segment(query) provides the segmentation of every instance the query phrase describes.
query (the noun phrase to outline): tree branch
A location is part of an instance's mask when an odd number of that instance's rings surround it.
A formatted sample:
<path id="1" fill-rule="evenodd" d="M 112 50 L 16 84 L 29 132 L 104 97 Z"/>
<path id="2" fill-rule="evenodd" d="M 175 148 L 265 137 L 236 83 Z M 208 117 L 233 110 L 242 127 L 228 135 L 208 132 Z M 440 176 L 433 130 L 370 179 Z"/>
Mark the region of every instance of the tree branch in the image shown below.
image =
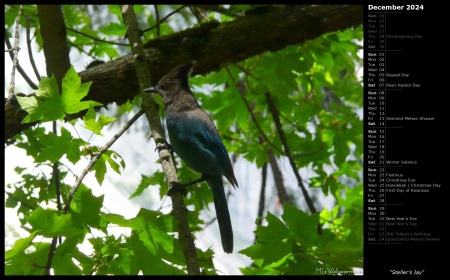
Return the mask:
<path id="1" fill-rule="evenodd" d="M 254 123 L 261 135 L 267 143 L 271 146 L 281 154 L 283 154 L 284 153 L 269 140 L 260 126 L 254 114 L 252 109 L 245 98 L 245 93 L 239 83 L 235 81 L 235 80 L 228 68 L 226 66 L 226 70 L 233 82 L 235 86 L 240 94 L 241 98 L 243 101 Z"/>
<path id="2" fill-rule="evenodd" d="M 13 55 L 13 65 L 11 75 L 10 87 L 9 92 L 9 96 L 10 96 L 14 93 L 15 83 L 15 71 L 18 65 L 18 61 L 19 43 L 19 38 L 20 18 L 22 14 L 23 10 L 23 9 L 22 5 L 21 5 L 17 16 L 15 28 L 15 37 L 14 48 L 12 49 Z"/>
<path id="3" fill-rule="evenodd" d="M 287 203 L 296 206 L 288 195 L 283 181 L 283 177 L 280 169 L 276 160 L 276 158 L 272 150 L 268 149 L 266 153 L 269 159 L 269 161 L 274 177 L 275 186 L 278 194 L 279 199 L 281 204 Z"/>
<path id="4" fill-rule="evenodd" d="M 20 65 L 19 63 L 17 66 L 17 69 L 21 75 L 32 89 L 37 89 L 37 87 L 34 83 L 27 75 Z M 6 28 L 5 31 L 5 43 L 7 47 L 10 57 L 14 64 L 14 54 L 11 52 L 13 51 L 11 43 L 8 38 Z M 16 108 L 16 111 L 21 110 L 20 107 Z M 10 101 L 13 98 L 9 98 Z M 6 114 L 6 109 L 5 111 L 5 116 Z M 19 124 L 21 120 L 20 118 L 19 122 Z"/>
<path id="5" fill-rule="evenodd" d="M 279 136 L 285 151 L 286 156 L 288 157 L 298 182 L 298 184 L 302 190 L 304 196 L 310 210 L 312 214 L 313 213 L 317 212 L 311 198 L 308 193 L 303 184 L 302 180 L 295 163 L 293 161 L 291 152 L 288 144 L 287 143 L 286 138 L 282 129 L 277 109 L 271 96 L 269 92 L 266 92 L 265 96 L 271 113 L 275 123 L 277 130 Z"/>
<path id="6" fill-rule="evenodd" d="M 158 153 L 167 182 L 178 182 L 178 179 L 173 159 L 167 148 L 163 148 L 166 142 L 164 133 L 159 116 L 158 106 L 154 100 L 153 95 L 147 94 L 143 94 L 143 99 L 142 106 L 145 111 L 151 130 L 151 136 L 154 140 L 160 153 Z M 194 241 L 189 225 L 187 214 L 187 210 L 185 206 L 182 194 L 179 192 L 170 192 L 171 188 L 168 189 L 172 200 L 173 210 L 172 212 L 178 225 L 179 237 L 185 259 L 187 270 L 189 275 L 200 275 L 200 271 L 198 263 Z M 127 35 L 131 44 L 135 67 L 141 93 L 146 88 L 151 86 L 149 66 L 146 60 L 143 46 L 141 42 L 141 34 L 135 14 L 132 6 L 128 5 L 122 5 L 122 12 L 123 21 L 127 28 Z"/>
<path id="7" fill-rule="evenodd" d="M 266 188 L 267 172 L 267 163 L 264 163 L 263 167 L 262 165 L 262 171 L 261 176 L 262 178 L 261 187 L 259 199 L 259 203 L 257 215 L 258 219 L 258 224 L 261 225 L 262 225 L 262 217 L 264 212 L 265 204 L 265 192 Z M 255 241 L 257 236 L 255 234 Z"/>
<path id="8" fill-rule="evenodd" d="M 79 31 L 68 27 L 67 30 L 68 30 L 75 33 L 86 37 L 91 39 L 95 41 L 101 42 L 114 45 L 126 46 L 130 46 L 129 45 L 128 43 L 123 43 L 113 42 L 106 40 L 95 37 L 85 33 Z"/>
<path id="9" fill-rule="evenodd" d="M 160 18 L 159 12 L 158 5 L 154 4 L 156 5 L 152 5 L 154 6 L 155 14 L 155 18 L 156 22 L 159 22 Z M 160 37 L 160 25 L 158 25 L 156 31 L 156 37 Z"/>
<path id="10" fill-rule="evenodd" d="M 210 11 L 234 17 L 242 17 L 245 15 L 241 14 L 231 14 L 229 10 L 222 7 L 219 6 L 221 5 L 194 5 L 197 7 L 207 11 Z"/>
<path id="11" fill-rule="evenodd" d="M 271 96 L 269 92 L 266 92 L 265 96 L 268 103 L 269 108 L 274 120 L 278 133 L 286 154 L 288 158 L 293 171 L 298 182 L 298 185 L 301 189 L 306 202 L 311 213 L 316 213 L 317 211 L 312 200 L 303 183 L 303 182 L 293 158 L 288 144 L 287 143 L 286 138 L 282 129 L 278 111 Z M 318 233 L 320 234 L 322 233 L 320 223 L 319 223 L 317 227 Z"/>
<path id="12" fill-rule="evenodd" d="M 117 132 L 105 145 L 100 148 L 98 152 L 95 153 L 86 167 L 77 179 L 77 180 L 71 189 L 66 202 L 64 209 L 64 213 L 68 213 L 70 206 L 71 202 L 73 199 L 76 191 L 82 182 L 84 178 L 89 172 L 94 165 L 104 152 L 105 153 L 115 142 L 138 118 L 144 114 L 144 110 L 142 108 L 119 130 Z"/>
<path id="13" fill-rule="evenodd" d="M 186 5 L 182 5 L 182 6 L 175 10 L 170 13 L 160 20 L 157 20 L 156 24 L 154 26 L 147 28 L 143 30 L 142 29 L 142 33 L 148 32 L 149 31 L 153 29 L 158 27 L 158 29 L 161 23 L 162 23 L 171 16 L 176 13 L 180 11 L 184 8 L 186 7 Z"/>
<path id="14" fill-rule="evenodd" d="M 44 53 L 46 61 L 46 71 L 48 76 L 54 75 L 55 76 L 60 92 L 62 89 L 62 79 L 70 67 L 69 50 L 67 43 L 66 32 L 63 14 L 59 5 L 37 5 L 41 33 L 42 37 Z M 45 267 L 45 275 L 50 275 L 50 271 L 52 266 L 52 260 L 57 244 L 58 237 L 53 237 L 53 239 L 49 251 L 47 263 Z M 56 181 L 55 182 L 56 193 L 60 195 L 59 186 L 59 176 L 58 163 L 53 163 L 53 175 Z M 53 126 L 53 130 L 56 135 L 56 124 L 54 121 Z M 60 209 L 60 197 L 57 197 L 58 205 L 58 209 Z"/>
<path id="15" fill-rule="evenodd" d="M 38 81 L 42 80 L 41 79 L 41 77 L 37 68 L 34 60 L 32 51 L 31 46 L 30 27 L 30 16 L 27 16 L 26 21 L 26 30 L 27 46 L 29 58 L 31 64 Z"/>
<path id="16" fill-rule="evenodd" d="M 46 73 L 48 77 L 54 75 L 61 93 L 62 78 L 65 76 L 71 65 L 69 55 L 69 49 L 67 42 L 66 30 L 63 15 L 60 6 L 54 5 L 38 5 L 38 13 L 40 25 L 40 29 L 43 39 L 43 48 L 46 61 Z"/>
<path id="17" fill-rule="evenodd" d="M 221 24 L 213 21 L 171 35 L 153 39 L 145 44 L 145 54 L 148 60 L 148 65 L 153 84 L 157 83 L 161 77 L 176 66 L 191 59 L 196 59 L 198 63 L 194 71 L 193 75 L 205 74 L 212 71 L 216 71 L 229 64 L 238 62 L 267 51 L 278 51 L 292 44 L 298 44 L 315 38 L 325 33 L 332 32 L 363 24 L 363 9 L 361 5 L 280 5 L 278 6 L 263 6 L 247 12 L 245 17 Z M 132 55 L 127 55 L 120 58 L 86 70 L 79 73 L 83 83 L 93 81 L 86 99 L 96 101 L 106 105 L 115 102 L 120 105 L 134 98 L 140 91 Z M 20 106 L 10 110 L 5 110 L 5 141 L 21 131 L 26 127 L 20 123 L 25 113 L 15 113 L 21 111 Z M 254 31 L 264 29 L 264 33 Z M 80 114 L 72 117 L 80 117 Z"/>

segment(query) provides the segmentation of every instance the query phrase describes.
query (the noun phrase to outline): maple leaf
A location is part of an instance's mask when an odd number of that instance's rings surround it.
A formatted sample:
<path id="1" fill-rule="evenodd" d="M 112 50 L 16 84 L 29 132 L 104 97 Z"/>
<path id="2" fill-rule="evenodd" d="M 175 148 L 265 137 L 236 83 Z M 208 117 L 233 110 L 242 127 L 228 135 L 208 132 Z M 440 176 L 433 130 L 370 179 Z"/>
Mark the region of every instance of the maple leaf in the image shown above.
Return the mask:
<path id="1" fill-rule="evenodd" d="M 51 78 L 43 77 L 40 82 L 36 91 L 35 89 L 36 96 L 28 97 L 24 97 L 16 96 L 17 99 L 23 110 L 29 113 L 21 122 L 24 123 L 39 121 L 45 122 L 63 119 L 68 114 L 72 114 L 77 113 L 90 107 L 99 106 L 103 104 L 93 101 L 81 101 L 88 93 L 91 82 L 81 84 L 81 80 L 72 65 L 63 79 L 62 84 L 62 94 L 59 94 L 59 90 L 57 84 L 54 74 Z"/>

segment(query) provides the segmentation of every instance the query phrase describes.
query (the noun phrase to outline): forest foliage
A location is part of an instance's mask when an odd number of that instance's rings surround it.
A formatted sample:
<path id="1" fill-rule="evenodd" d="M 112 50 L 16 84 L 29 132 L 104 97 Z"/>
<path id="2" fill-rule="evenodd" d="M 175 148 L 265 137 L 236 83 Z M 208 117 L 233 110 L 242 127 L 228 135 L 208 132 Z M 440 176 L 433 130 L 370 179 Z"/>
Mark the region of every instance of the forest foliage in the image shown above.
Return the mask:
<path id="1" fill-rule="evenodd" d="M 363 95 L 361 70 L 362 25 L 331 33 L 273 52 L 265 52 L 207 74 L 191 77 L 190 84 L 199 103 L 212 117 L 230 155 L 244 159 L 261 170 L 276 167 L 282 158 L 289 163 L 283 167 L 298 175 L 293 183 L 282 179 L 276 183 L 278 196 L 284 208 L 280 216 L 271 211 L 276 200 L 262 196 L 264 209 L 259 209 L 264 215 L 256 220 L 255 243 L 236 253 L 248 256 L 253 262 L 239 267 L 243 275 L 351 274 L 353 268 L 363 268 L 363 183 L 362 179 L 363 129 L 362 115 Z M 101 149 L 69 131 L 68 127 L 89 130 L 99 138 L 106 129 L 118 130 L 117 121 L 125 121 L 126 112 L 137 112 L 143 102 L 140 95 L 115 109 L 89 99 L 90 82 L 82 83 L 78 74 L 72 66 L 62 80 L 61 91 L 55 77 L 43 74 L 33 96 L 16 95 L 21 108 L 28 113 L 22 121 L 40 123 L 14 136 L 9 144 L 25 150 L 35 163 L 33 170 L 19 166 L 14 169 L 22 178 L 16 182 L 6 182 L 5 207 L 15 209 L 22 225 L 29 235 L 15 240 L 10 248 L 5 248 L 5 275 L 42 275 L 50 272 L 56 275 L 133 275 L 140 274 L 183 275 L 188 271 L 174 216 L 169 213 L 142 208 L 135 217 L 128 219 L 121 213 L 111 213 L 103 208 L 103 196 L 94 196 L 90 186 L 83 183 L 72 193 L 73 187 L 80 174 L 73 174 L 71 166 L 80 165 L 80 158 L 89 158 Z M 127 33 L 119 5 L 90 6 L 76 5 L 61 5 L 67 30 L 67 43 L 77 56 L 83 54 L 95 60 L 114 60 L 130 52 L 130 47 L 112 43 Z M 178 9 L 180 5 L 157 5 L 160 16 L 156 17 L 154 5 L 135 5 L 134 9 L 142 29 L 157 25 L 151 32 L 144 33 L 143 41 L 178 32 L 198 23 L 200 13 L 203 21 L 229 22 L 255 8 L 251 5 L 218 6 L 214 11 L 193 6 L 182 9 L 157 26 L 158 19 Z M 44 52 L 36 5 L 5 5 L 5 33 L 14 42 L 17 18 L 21 9 L 20 28 L 26 31 L 28 23 L 33 36 L 30 44 L 37 45 L 38 52 Z M 212 194 L 205 183 L 190 188 L 184 200 L 191 210 L 187 212 L 192 233 L 202 230 L 205 224 L 199 214 L 212 203 Z M 90 169 L 100 186 L 109 172 L 121 173 L 128 164 L 114 149 L 107 149 Z M 144 174 L 130 198 L 139 196 L 148 188 L 159 188 L 161 200 L 167 195 L 168 187 L 163 170 Z M 213 261 L 215 251 L 196 248 L 195 253 L 200 270 L 205 274 L 217 274 Z M 177 159 L 180 182 L 195 180 L 199 176 Z M 311 189 L 320 189 L 323 195 L 335 199 L 334 207 L 327 208 L 312 194 Z M 107 231 L 111 227 L 127 227 L 129 233 L 118 236 Z M 92 247 L 91 255 L 79 250 L 79 245 L 88 242 Z M 58 129 L 53 131 L 43 126 L 44 122 L 56 122 Z M 69 115 L 82 112 L 83 117 L 71 120 Z M 300 170 L 308 170 L 309 177 L 300 177 Z M 253 187 L 254 196 L 260 196 L 259 188 Z M 159 116 L 164 117 L 161 99 Z M 94 229 L 104 235 L 90 235 Z M 305 195 L 305 190 L 311 198 L 296 199 Z M 236 194 L 249 186 L 241 185 Z M 52 240 L 56 240 L 53 254 Z"/>

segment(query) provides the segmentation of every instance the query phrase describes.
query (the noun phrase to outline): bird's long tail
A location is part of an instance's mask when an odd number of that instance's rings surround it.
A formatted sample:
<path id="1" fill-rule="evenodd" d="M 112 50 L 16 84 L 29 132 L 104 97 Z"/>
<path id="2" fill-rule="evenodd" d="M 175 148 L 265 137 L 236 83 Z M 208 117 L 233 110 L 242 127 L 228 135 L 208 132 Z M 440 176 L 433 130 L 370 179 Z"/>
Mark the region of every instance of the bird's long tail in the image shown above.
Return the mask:
<path id="1" fill-rule="evenodd" d="M 208 178 L 207 182 L 212 191 L 214 199 L 214 203 L 221 237 L 222 245 L 225 253 L 232 253 L 233 249 L 233 234 L 231 221 L 224 189 L 223 183 L 221 177 L 213 177 L 209 179 Z"/>

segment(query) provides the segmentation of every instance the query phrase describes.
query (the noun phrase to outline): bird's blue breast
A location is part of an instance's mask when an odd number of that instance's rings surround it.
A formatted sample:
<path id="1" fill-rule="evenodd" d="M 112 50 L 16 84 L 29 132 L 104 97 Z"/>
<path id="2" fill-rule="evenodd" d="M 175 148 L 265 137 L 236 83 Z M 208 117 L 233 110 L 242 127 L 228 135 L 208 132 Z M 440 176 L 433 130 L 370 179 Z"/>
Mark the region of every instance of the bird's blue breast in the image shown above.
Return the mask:
<path id="1" fill-rule="evenodd" d="M 223 170 L 221 161 L 225 160 L 229 160 L 224 147 L 214 127 L 207 124 L 210 119 L 198 118 L 203 114 L 185 114 L 168 114 L 166 120 L 167 128 L 171 144 L 177 155 L 182 159 L 194 170 L 205 175 L 223 175 Z M 227 158 L 223 159 L 224 155 Z"/>

